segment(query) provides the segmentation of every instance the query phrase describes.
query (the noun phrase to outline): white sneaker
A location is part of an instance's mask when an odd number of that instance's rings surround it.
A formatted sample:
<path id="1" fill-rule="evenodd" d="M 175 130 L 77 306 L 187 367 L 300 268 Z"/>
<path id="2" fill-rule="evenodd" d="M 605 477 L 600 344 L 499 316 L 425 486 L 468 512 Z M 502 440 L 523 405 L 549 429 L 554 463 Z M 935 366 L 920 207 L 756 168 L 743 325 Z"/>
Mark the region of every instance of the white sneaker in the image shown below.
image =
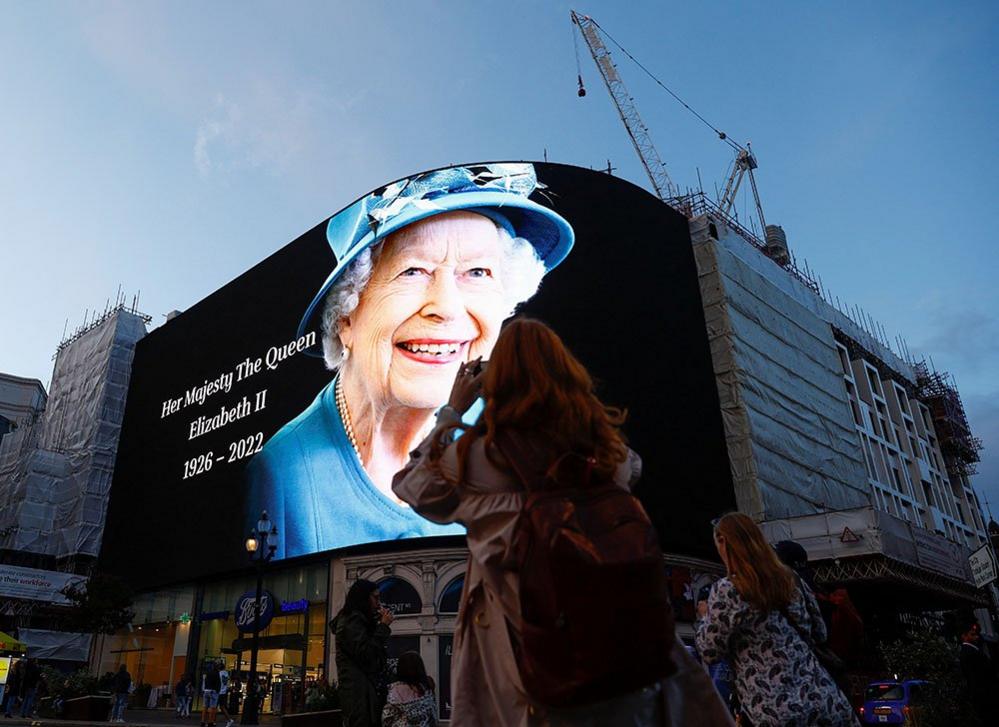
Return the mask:
<path id="1" fill-rule="evenodd" d="M 229 719 L 225 727 L 232 727 L 234 723 L 234 721 L 233 719 Z"/>

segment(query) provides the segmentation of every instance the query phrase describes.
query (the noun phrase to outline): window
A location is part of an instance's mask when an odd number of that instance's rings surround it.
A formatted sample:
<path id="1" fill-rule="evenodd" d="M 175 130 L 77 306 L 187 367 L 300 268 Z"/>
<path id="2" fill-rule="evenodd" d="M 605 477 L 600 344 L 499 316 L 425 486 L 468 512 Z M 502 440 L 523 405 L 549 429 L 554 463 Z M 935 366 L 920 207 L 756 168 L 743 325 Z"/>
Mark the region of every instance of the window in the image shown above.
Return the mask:
<path id="1" fill-rule="evenodd" d="M 904 699 L 904 687 L 900 684 L 877 684 L 867 687 L 865 695 L 865 701 L 896 701 Z"/>
<path id="2" fill-rule="evenodd" d="M 391 576 L 378 582 L 378 587 L 383 605 L 392 611 L 393 615 L 418 614 L 422 612 L 422 600 L 414 587 L 408 582 L 395 576 Z"/>
<path id="3" fill-rule="evenodd" d="M 837 345 L 840 361 L 844 374 L 848 376 L 852 376 L 852 373 L 848 356 L 848 353 L 845 347 Z"/>
<path id="4" fill-rule="evenodd" d="M 453 579 L 445 588 L 440 599 L 438 612 L 443 614 L 452 613 L 458 613 L 459 609 L 461 595 L 464 584 L 464 574 Z"/>
<path id="5" fill-rule="evenodd" d="M 872 390 L 872 393 L 877 396 L 881 396 L 880 383 L 876 371 L 872 368 L 865 365 L 865 369 L 867 373 L 869 382 Z"/>

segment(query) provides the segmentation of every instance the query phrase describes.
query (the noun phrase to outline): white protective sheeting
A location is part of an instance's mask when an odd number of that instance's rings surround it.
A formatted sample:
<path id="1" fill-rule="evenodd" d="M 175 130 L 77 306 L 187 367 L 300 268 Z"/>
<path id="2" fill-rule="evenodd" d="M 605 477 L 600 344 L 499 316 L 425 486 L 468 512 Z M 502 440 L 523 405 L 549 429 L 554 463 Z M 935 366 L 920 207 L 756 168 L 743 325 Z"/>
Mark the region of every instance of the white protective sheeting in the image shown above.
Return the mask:
<path id="1" fill-rule="evenodd" d="M 18 637 L 27 647 L 27 654 L 29 658 L 61 660 L 79 662 L 88 662 L 92 636 L 88 634 L 21 628 L 18 631 Z"/>
<path id="2" fill-rule="evenodd" d="M 64 346 L 57 355 L 47 409 L 32 427 L 21 429 L 17 441 L 5 442 L 0 459 L 0 547 L 62 557 L 78 554 L 96 556 L 99 551 L 135 344 L 146 333 L 143 318 L 119 308 Z"/>
<path id="3" fill-rule="evenodd" d="M 817 310 L 824 302 L 743 239 L 719 225 L 721 241 L 709 236 L 706 217 L 691 221 L 691 233 L 736 494 L 739 509 L 761 520 L 868 506 L 869 490 L 859 438 L 856 433 L 830 321 Z"/>
<path id="4" fill-rule="evenodd" d="M 971 582 L 969 559 L 970 549 L 952 542 L 942 536 L 871 507 L 792 518 L 773 520 L 760 524 L 771 544 L 783 540 L 794 540 L 805 548 L 811 561 L 874 555 L 881 555 L 954 578 Z"/>

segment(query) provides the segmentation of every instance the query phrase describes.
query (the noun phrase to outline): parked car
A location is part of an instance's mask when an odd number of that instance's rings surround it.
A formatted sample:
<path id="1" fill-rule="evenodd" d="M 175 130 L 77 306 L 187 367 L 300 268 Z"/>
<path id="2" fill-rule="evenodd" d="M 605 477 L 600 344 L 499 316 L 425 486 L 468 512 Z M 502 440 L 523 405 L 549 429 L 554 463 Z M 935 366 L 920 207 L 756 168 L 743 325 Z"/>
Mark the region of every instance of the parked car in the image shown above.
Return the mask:
<path id="1" fill-rule="evenodd" d="M 865 688 L 864 703 L 860 710 L 861 721 L 865 724 L 903 724 L 914 725 L 918 723 L 924 689 L 931 683 L 923 680 L 907 680 L 905 681 L 880 681 L 871 683 Z"/>

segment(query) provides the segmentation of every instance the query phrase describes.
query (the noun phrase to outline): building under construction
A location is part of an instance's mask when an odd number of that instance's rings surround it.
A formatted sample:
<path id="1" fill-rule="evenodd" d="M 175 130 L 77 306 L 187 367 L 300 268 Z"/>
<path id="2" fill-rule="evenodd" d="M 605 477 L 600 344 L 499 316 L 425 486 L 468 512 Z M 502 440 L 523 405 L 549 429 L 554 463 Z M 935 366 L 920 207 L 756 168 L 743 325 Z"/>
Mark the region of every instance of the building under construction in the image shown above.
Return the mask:
<path id="1" fill-rule="evenodd" d="M 912 359 L 901 337 L 892 344 L 882 328 L 861 309 L 844 307 L 806 266 L 798 266 L 781 226 L 767 225 L 753 172 L 758 166 L 749 146 L 738 144 L 692 109 L 606 33 L 594 19 L 571 12 L 571 19 L 587 46 L 657 196 L 689 219 L 738 508 L 757 519 L 773 542 L 792 538 L 805 546 L 819 583 L 848 585 L 857 600 L 875 609 L 894 613 L 994 605 L 994 585 L 985 590 L 973 586 L 968 555 L 988 541 L 981 505 L 970 480 L 982 444 L 972 434 L 953 378 Z M 716 202 L 699 190 L 685 193 L 671 180 L 606 45 L 605 37 L 735 151 L 731 172 Z M 746 178 L 753 195 L 755 218 L 739 221 L 734 200 Z M 580 68 L 579 97 L 586 94 Z"/>
<path id="2" fill-rule="evenodd" d="M 33 392 L 32 405 L 14 429 L 0 439 L 0 563 L 17 574 L 41 582 L 52 582 L 54 591 L 0 588 L 0 616 L 6 629 L 47 624 L 59 616 L 49 613 L 51 602 L 60 600 L 56 588 L 75 575 L 89 575 L 100 548 L 135 344 L 144 335 L 150 319 L 121 301 L 94 317 L 64 339 L 56 351 L 50 394 L 46 397 L 41 382 L 2 376 L 4 400 L 8 405 L 24 398 L 24 391 Z"/>

